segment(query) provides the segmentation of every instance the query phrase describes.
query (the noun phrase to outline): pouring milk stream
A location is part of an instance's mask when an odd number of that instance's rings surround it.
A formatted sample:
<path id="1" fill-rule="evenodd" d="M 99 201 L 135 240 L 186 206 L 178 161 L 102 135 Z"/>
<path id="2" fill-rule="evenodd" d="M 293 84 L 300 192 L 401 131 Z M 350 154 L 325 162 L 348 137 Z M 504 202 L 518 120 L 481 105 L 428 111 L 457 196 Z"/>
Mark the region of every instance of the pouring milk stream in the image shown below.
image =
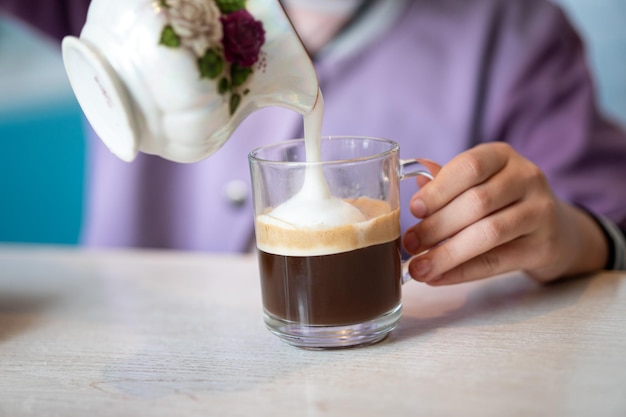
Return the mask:
<path id="1" fill-rule="evenodd" d="M 306 168 L 303 188 L 291 198 L 271 211 L 268 215 L 290 225 L 295 228 L 328 228 L 346 224 L 351 224 L 366 220 L 363 214 L 354 206 L 332 195 L 325 178 L 321 166 L 315 164 L 321 161 L 321 129 L 324 106 L 322 96 L 320 91 L 316 104 L 310 114 L 304 116 L 304 127 L 307 163 L 311 163 Z"/>

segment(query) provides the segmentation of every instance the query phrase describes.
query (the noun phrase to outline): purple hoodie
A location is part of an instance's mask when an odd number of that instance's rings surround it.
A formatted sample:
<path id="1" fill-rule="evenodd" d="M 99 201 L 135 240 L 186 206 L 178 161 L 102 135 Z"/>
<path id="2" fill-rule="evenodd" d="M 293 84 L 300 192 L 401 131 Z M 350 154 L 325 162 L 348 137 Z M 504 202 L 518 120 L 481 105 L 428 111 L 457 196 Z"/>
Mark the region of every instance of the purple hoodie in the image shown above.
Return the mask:
<path id="1" fill-rule="evenodd" d="M 566 201 L 583 206 L 626 229 L 626 134 L 597 112 L 594 88 L 581 41 L 559 8 L 542 0 L 414 0 L 381 37 L 348 54 L 321 56 L 316 65 L 326 106 L 323 133 L 327 135 L 358 135 L 386 137 L 400 143 L 402 157 L 424 157 L 443 163 L 479 142 L 506 141 L 545 172 L 556 194 Z M 256 146 L 302 136 L 302 116 L 284 109 L 268 108 L 255 112 L 238 128 L 227 144 L 209 159 L 193 164 L 176 164 L 151 155 L 140 155 L 133 163 L 125 163 L 113 156 L 90 130 L 88 198 L 82 242 L 94 246 L 135 246 L 217 251 L 242 251 L 250 249 L 253 237 L 253 219 L 247 153 Z M 0 0 L 0 6 L 60 40 L 66 34 L 78 34 L 86 16 L 87 0 Z M 404 209 L 416 188 L 410 179 L 402 185 L 402 205 Z M 406 208 L 402 214 L 403 229 L 416 222 Z"/>

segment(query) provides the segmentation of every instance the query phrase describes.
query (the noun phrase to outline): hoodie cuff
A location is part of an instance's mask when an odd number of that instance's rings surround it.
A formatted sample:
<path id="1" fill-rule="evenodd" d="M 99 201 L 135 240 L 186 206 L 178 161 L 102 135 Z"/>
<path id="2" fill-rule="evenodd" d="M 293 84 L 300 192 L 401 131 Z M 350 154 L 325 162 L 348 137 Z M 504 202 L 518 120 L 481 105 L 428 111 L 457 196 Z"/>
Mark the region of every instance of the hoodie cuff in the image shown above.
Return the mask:
<path id="1" fill-rule="evenodd" d="M 582 207 L 581 208 L 590 215 L 601 228 L 608 244 L 609 251 L 609 255 L 604 269 L 609 270 L 626 270 L 626 232 L 620 228 L 617 224 L 605 216 L 594 213 Z"/>

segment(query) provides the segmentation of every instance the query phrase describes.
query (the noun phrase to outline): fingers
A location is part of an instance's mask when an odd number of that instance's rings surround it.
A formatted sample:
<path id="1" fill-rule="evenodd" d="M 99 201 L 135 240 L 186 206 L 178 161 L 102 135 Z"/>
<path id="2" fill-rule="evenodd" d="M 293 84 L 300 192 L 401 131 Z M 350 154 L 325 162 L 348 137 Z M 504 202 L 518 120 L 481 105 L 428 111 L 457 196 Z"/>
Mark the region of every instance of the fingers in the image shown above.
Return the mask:
<path id="1" fill-rule="evenodd" d="M 488 145 L 480 145 L 460 154 L 442 168 L 437 174 L 435 179 L 424 185 L 413 197 L 410 204 L 410 209 L 415 217 L 422 218 L 437 211 L 468 189 L 483 182 L 488 178 L 503 169 L 506 164 L 511 147 L 502 143 L 492 143 Z M 425 161 L 420 161 L 426 166 L 430 168 Z"/>
<path id="2" fill-rule="evenodd" d="M 463 192 L 456 198 L 432 215 L 426 217 L 419 223 L 408 230 L 404 237 L 403 242 L 405 249 L 410 253 L 415 254 L 432 247 L 449 237 L 455 235 L 464 228 L 478 221 L 484 217 L 518 201 L 523 197 L 525 190 L 524 182 L 517 181 L 511 182 L 506 175 L 496 174 L 486 181 Z"/>
<path id="3" fill-rule="evenodd" d="M 533 231 L 534 225 L 531 219 L 535 214 L 532 204 L 520 203 L 501 210 L 488 217 L 475 222 L 444 242 L 412 260 L 409 265 L 409 272 L 413 278 L 419 281 L 430 283 L 449 283 L 470 280 L 510 271 L 514 269 L 520 269 L 520 253 L 528 253 L 530 249 L 525 247 L 525 252 L 516 252 L 510 248 L 520 244 L 511 242 L 524 242 L 523 238 Z"/>
<path id="4" fill-rule="evenodd" d="M 519 264 L 519 253 L 528 250 L 529 242 L 529 238 L 525 236 L 506 243 L 467 261 L 443 274 L 430 279 L 419 277 L 416 280 L 435 286 L 449 285 L 454 284 L 473 281 L 520 269 Z"/>

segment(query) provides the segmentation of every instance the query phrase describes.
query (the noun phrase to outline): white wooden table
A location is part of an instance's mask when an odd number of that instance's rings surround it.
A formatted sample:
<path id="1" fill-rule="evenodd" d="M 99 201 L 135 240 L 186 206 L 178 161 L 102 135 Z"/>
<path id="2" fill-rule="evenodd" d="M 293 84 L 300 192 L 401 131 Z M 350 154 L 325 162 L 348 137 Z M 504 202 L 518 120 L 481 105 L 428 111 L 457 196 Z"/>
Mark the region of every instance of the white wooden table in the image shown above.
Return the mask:
<path id="1" fill-rule="evenodd" d="M 434 289 L 413 281 L 404 286 L 404 314 L 399 327 L 385 342 L 364 348 L 329 351 L 305 351 L 285 345 L 263 327 L 256 258 L 252 256 L 229 256 L 153 251 L 87 251 L 68 248 L 0 246 L 0 417 L 39 416 L 291 416 L 626 416 L 626 273 L 602 273 L 543 287 L 517 273 L 473 283 Z"/>

